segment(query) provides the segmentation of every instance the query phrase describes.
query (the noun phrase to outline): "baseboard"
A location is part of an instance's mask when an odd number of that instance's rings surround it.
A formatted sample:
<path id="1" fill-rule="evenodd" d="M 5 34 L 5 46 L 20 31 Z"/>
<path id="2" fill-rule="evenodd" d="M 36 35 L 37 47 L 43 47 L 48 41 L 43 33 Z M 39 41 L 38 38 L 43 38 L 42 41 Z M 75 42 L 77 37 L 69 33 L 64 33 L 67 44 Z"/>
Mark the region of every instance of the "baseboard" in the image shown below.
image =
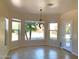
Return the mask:
<path id="1" fill-rule="evenodd" d="M 68 49 L 63 48 L 64 50 L 70 53 L 71 53 L 73 52 L 66 50 Z"/>
<path id="2" fill-rule="evenodd" d="M 72 51 L 68 51 L 67 49 L 63 48 L 64 50 L 68 52 L 74 54 L 72 55 L 78 56 L 78 54 Z"/>
<path id="3" fill-rule="evenodd" d="M 9 52 L 10 52 L 17 49 L 22 48 L 29 47 L 33 47 L 44 46 L 48 46 L 46 45 L 33 45 L 27 46 L 23 45 L 23 46 L 14 47 L 9 50 Z"/>
<path id="4" fill-rule="evenodd" d="M 78 56 L 78 53 L 72 52 L 73 55 Z"/>

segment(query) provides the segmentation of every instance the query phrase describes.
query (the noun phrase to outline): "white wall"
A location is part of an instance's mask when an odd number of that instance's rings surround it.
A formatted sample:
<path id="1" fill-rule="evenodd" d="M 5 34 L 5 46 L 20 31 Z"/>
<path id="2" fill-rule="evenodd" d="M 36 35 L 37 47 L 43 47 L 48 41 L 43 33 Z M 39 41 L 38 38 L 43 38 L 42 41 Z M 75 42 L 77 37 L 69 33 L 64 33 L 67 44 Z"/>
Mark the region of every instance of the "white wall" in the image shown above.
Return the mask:
<path id="1" fill-rule="evenodd" d="M 61 30 L 63 31 L 59 31 L 62 33 L 60 33 L 61 37 L 60 35 L 61 38 L 59 39 L 64 39 L 63 34 L 64 34 L 63 30 L 65 29 L 63 29 L 64 25 L 63 27 L 64 23 L 72 21 L 72 53 L 76 55 L 78 55 L 78 19 L 77 12 L 78 14 L 77 9 L 73 9 L 75 10 L 72 10 L 61 15 L 61 19 L 60 17 L 62 23 L 61 26 Z"/>

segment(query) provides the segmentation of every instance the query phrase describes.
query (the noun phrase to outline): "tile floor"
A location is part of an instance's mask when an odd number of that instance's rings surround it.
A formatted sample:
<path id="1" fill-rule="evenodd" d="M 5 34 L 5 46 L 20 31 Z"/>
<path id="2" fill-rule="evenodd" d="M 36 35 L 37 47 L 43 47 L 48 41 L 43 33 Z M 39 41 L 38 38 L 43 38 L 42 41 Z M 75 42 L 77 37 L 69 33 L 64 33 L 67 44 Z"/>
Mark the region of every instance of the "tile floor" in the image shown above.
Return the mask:
<path id="1" fill-rule="evenodd" d="M 69 53 L 66 51 L 65 50 L 53 47 L 41 46 L 43 47 L 29 47 L 17 49 L 13 51 L 10 52 L 8 56 L 10 56 L 6 59 L 78 59 L 78 57 L 73 55 L 70 53 Z"/>

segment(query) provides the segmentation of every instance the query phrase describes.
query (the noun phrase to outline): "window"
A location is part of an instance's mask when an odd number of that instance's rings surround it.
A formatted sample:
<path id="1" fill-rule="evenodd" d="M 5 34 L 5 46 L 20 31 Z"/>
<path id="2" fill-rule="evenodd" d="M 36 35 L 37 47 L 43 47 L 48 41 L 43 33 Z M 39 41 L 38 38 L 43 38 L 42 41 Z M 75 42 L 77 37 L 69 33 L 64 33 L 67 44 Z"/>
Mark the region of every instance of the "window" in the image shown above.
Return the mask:
<path id="1" fill-rule="evenodd" d="M 17 41 L 19 39 L 20 29 L 20 25 L 21 23 L 17 20 L 12 20 L 12 41 Z"/>
<path id="2" fill-rule="evenodd" d="M 71 46 L 71 24 L 66 24 L 65 33 L 65 37 L 66 41 L 65 39 L 66 43 L 66 46 L 69 47 Z"/>
<path id="3" fill-rule="evenodd" d="M 39 40 L 44 39 L 44 22 L 33 21 L 35 22 L 29 21 L 31 22 L 25 22 L 25 40 Z"/>
<path id="4" fill-rule="evenodd" d="M 55 39 L 56 40 L 57 39 L 57 35 L 58 25 L 57 23 L 49 23 L 50 35 L 50 39 Z"/>

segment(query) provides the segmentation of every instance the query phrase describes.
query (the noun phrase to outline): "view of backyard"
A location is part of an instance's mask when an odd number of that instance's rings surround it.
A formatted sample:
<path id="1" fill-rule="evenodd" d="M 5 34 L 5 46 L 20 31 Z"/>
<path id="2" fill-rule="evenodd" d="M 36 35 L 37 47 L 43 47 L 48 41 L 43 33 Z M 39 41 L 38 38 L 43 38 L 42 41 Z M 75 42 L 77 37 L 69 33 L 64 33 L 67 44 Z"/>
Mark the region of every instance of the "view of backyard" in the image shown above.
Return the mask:
<path id="1" fill-rule="evenodd" d="M 43 40 L 44 38 L 44 23 L 32 22 L 26 22 L 24 28 L 25 26 L 25 33 L 24 31 L 25 36 L 25 40 Z M 20 27 L 20 22 L 12 21 L 12 41 L 17 41 L 19 39 Z M 50 34 L 50 39 L 55 39 L 56 41 L 57 37 L 57 33 L 58 27 L 57 29 L 58 24 L 56 23 L 51 23 L 49 24 Z"/>
<path id="2" fill-rule="evenodd" d="M 26 27 L 25 33 L 26 31 L 25 40 L 31 40 L 29 39 L 34 40 L 39 40 L 44 39 L 44 25 L 42 23 L 41 26 L 40 24 L 41 28 L 39 27 L 39 23 L 31 23 L 31 21 L 29 25 L 29 23 L 26 23 L 25 27 Z M 31 30 L 31 34 L 30 32 Z M 31 35 L 31 39 L 30 37 Z M 27 35 L 27 36 L 26 37 L 26 35 Z M 27 37 L 28 37 L 28 38 L 27 39 Z"/>

